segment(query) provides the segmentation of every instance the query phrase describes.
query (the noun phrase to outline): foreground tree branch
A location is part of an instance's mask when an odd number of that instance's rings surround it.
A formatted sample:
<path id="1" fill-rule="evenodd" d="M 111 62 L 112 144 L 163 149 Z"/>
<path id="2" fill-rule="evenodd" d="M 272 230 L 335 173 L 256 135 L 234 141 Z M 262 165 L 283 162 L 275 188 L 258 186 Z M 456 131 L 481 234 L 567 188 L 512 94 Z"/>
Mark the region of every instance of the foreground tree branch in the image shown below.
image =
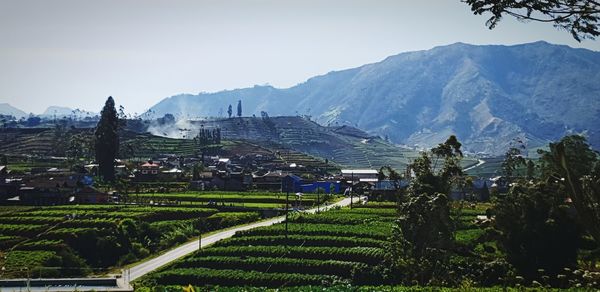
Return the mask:
<path id="1" fill-rule="evenodd" d="M 505 0 L 501 1 L 495 0 L 460 0 L 469 5 L 474 14 L 481 15 L 489 13 L 493 15 L 486 21 L 486 25 L 492 30 L 500 22 L 503 16 L 507 15 L 512 16 L 522 21 L 532 21 L 553 23 L 555 27 L 566 30 L 572 34 L 573 38 L 580 42 L 583 39 L 594 39 L 600 35 L 600 30 L 599 26 L 600 18 L 600 2 L 592 0 Z"/>

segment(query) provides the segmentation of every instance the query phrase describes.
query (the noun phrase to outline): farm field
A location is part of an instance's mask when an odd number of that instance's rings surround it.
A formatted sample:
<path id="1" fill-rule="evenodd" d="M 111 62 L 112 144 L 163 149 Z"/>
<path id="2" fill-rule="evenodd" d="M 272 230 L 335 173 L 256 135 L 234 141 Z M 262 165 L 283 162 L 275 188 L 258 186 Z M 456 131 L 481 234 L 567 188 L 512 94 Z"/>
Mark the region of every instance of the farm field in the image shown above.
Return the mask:
<path id="1" fill-rule="evenodd" d="M 189 240 L 202 232 L 206 232 L 255 221 L 261 219 L 261 214 L 249 208 L 280 208 L 279 204 L 271 203 L 268 198 L 277 198 L 275 194 L 251 195 L 253 201 L 243 202 L 245 209 L 228 211 L 226 209 L 209 206 L 204 202 L 200 205 L 163 206 L 155 205 L 85 205 L 39 206 L 0 206 L 0 265 L 3 269 L 0 273 L 0 278 L 8 278 L 32 276 L 40 277 L 77 276 L 101 274 L 111 268 L 125 265 Z M 217 197 L 240 198 L 245 196 L 240 194 L 218 194 Z M 211 194 L 204 194 L 205 198 L 210 198 Z"/>
<path id="2" fill-rule="evenodd" d="M 380 204 L 374 203 L 352 209 L 346 208 L 332 210 L 316 214 L 304 214 L 296 213 L 291 216 L 288 225 L 289 234 L 286 236 L 284 223 L 236 233 L 234 237 L 219 242 L 141 279 L 136 286 L 189 285 L 252 286 L 276 288 L 286 286 L 319 285 L 331 285 L 342 283 L 359 285 L 377 283 L 379 266 L 385 255 L 385 248 L 396 214 L 395 203 Z"/>
<path id="3" fill-rule="evenodd" d="M 190 284 L 197 287 L 197 291 L 212 289 L 220 291 L 236 291 L 243 290 L 252 291 L 276 289 L 275 291 L 312 291 L 317 288 L 323 291 L 345 291 L 349 289 L 359 291 L 402 291 L 411 287 L 379 286 L 385 281 L 381 278 L 386 248 L 397 213 L 395 202 L 371 202 L 366 205 L 331 210 L 317 214 L 302 214 L 296 213 L 290 217 L 287 237 L 284 223 L 254 229 L 236 233 L 234 237 L 219 242 L 142 278 L 135 285 L 137 291 L 154 291 L 159 288 L 168 291 L 174 291 Z M 495 246 L 493 242 L 482 242 L 483 230 L 474 223 L 475 216 L 485 214 L 486 204 L 463 206 L 457 204 L 451 209 L 458 222 L 454 240 L 460 245 L 478 250 Z"/>
<path id="4" fill-rule="evenodd" d="M 130 194 L 127 199 L 131 202 L 152 202 L 157 204 L 200 205 L 206 205 L 218 207 L 231 207 L 262 208 L 285 208 L 286 200 L 286 193 L 256 192 L 183 192 L 181 193 L 158 193 Z M 317 203 L 322 204 L 336 199 L 338 196 L 310 194 L 303 194 L 300 198 L 294 194 L 289 194 L 289 204 L 290 208 L 306 208 L 316 206 Z"/>

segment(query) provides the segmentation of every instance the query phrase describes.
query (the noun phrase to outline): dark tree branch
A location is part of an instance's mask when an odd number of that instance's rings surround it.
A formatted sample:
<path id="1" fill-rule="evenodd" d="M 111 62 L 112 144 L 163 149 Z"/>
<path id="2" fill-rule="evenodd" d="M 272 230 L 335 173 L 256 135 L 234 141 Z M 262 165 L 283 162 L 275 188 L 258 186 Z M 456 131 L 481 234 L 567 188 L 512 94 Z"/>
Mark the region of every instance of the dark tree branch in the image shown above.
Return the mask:
<path id="1" fill-rule="evenodd" d="M 594 39 L 600 35 L 600 2 L 597 0 L 506 0 L 502 1 L 494 0 L 460 0 L 470 6 L 473 13 L 479 15 L 490 13 L 492 16 L 486 21 L 486 25 L 491 29 L 495 28 L 504 15 L 508 15 L 516 18 L 520 20 L 528 20 L 547 23 L 554 23 L 555 27 L 569 31 L 578 42 L 584 39 Z"/>

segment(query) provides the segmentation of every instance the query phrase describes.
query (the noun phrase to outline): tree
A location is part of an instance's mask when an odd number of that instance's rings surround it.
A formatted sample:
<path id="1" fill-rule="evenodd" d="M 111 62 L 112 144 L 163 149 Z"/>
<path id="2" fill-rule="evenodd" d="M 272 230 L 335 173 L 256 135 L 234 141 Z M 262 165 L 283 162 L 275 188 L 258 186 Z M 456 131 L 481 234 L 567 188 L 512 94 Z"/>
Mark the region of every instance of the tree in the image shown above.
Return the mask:
<path id="1" fill-rule="evenodd" d="M 158 123 L 161 125 L 171 125 L 175 123 L 175 118 L 172 114 L 168 113 L 161 118 L 157 119 Z"/>
<path id="2" fill-rule="evenodd" d="M 230 104 L 229 104 L 227 112 L 230 119 L 232 117 L 232 113 L 233 113 L 232 109 L 232 105 Z"/>
<path id="3" fill-rule="evenodd" d="M 600 243 L 600 163 L 598 159 L 598 153 L 591 149 L 584 137 L 575 135 L 565 137 L 556 143 L 550 143 L 549 147 L 551 151 L 546 151 L 540 150 L 542 166 L 542 177 L 549 181 L 554 181 L 564 186 L 567 190 L 575 208 L 580 221 L 597 243 Z"/>
<path id="4" fill-rule="evenodd" d="M 26 121 L 26 125 L 29 127 L 33 127 L 38 126 L 41 122 L 41 118 L 32 114 L 30 114 L 30 115 Z"/>
<path id="5" fill-rule="evenodd" d="M 507 0 L 503 1 L 493 0 L 460 0 L 469 5 L 473 13 L 479 15 L 486 13 L 490 13 L 493 15 L 487 20 L 486 25 L 492 30 L 505 15 L 512 16 L 522 21 L 535 21 L 548 23 L 552 23 L 555 27 L 566 30 L 571 33 L 574 39 L 580 42 L 583 39 L 593 39 L 600 35 L 599 20 L 600 22 L 600 1 L 596 0 Z"/>
<path id="6" fill-rule="evenodd" d="M 495 215 L 494 226 L 498 231 L 500 247 L 506 252 L 507 260 L 518 270 L 519 274 L 529 279 L 537 279 L 541 276 L 538 270 L 543 269 L 545 275 L 554 275 L 564 272 L 564 268 L 574 268 L 577 263 L 577 252 L 580 240 L 580 232 L 577 222 L 571 215 L 566 201 L 567 195 L 564 188 L 553 182 L 537 182 L 533 183 L 521 181 L 514 184 L 506 196 L 500 198 L 492 211 Z"/>
<path id="7" fill-rule="evenodd" d="M 112 96 L 109 96 L 101 112 L 101 116 L 96 128 L 95 135 L 95 152 L 96 160 L 99 165 L 99 174 L 104 180 L 112 182 L 115 178 L 114 168 L 114 164 L 119 148 L 119 136 L 118 138 L 119 121 Z"/>
<path id="8" fill-rule="evenodd" d="M 242 116 L 242 104 L 241 100 L 238 100 L 237 109 L 237 116 L 240 117 Z"/>
<path id="9" fill-rule="evenodd" d="M 525 158 L 521 154 L 520 148 L 512 147 L 505 153 L 505 157 L 502 163 L 503 172 L 508 178 L 512 177 L 519 166 L 526 166 L 526 162 Z"/>
<path id="10" fill-rule="evenodd" d="M 426 284 L 444 277 L 444 271 L 438 266 L 447 265 L 449 259 L 447 251 L 453 246 L 453 224 L 450 215 L 450 208 L 448 198 L 452 184 L 458 181 L 462 174 L 460 163 L 462 157 L 461 144 L 453 134 L 444 142 L 433 148 L 431 153 L 422 152 L 420 157 L 416 158 L 409 166 L 414 172 L 415 176 L 410 182 L 405 201 L 399 205 L 399 217 L 394 227 L 390 247 L 390 255 L 392 278 L 400 276 L 406 281 L 416 280 L 420 284 Z M 439 159 L 443 159 L 444 165 L 438 170 L 437 163 Z M 380 173 L 385 176 L 383 168 Z"/>

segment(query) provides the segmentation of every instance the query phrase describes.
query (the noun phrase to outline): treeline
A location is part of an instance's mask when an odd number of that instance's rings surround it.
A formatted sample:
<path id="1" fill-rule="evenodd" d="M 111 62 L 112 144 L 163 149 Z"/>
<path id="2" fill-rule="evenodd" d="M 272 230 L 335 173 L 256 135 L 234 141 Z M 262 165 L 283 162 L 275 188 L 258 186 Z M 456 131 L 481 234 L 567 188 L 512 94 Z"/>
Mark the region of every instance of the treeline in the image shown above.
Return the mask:
<path id="1" fill-rule="evenodd" d="M 540 159 L 528 159 L 521 154 L 522 148 L 514 147 L 507 152 L 503 166 L 504 179 L 508 188 L 506 192 L 492 192 L 491 202 L 478 212 L 466 214 L 465 202 L 453 202 L 448 199 L 450 192 L 463 190 L 472 184 L 472 179 L 464 174 L 459 165 L 462 154 L 458 140 L 454 136 L 419 157 L 409 166 L 413 173 L 408 188 L 398 188 L 398 217 L 395 223 L 386 258 L 382 264 L 388 284 L 451 286 L 488 286 L 579 287 L 600 288 L 600 274 L 596 265 L 599 253 L 600 233 L 600 165 L 597 152 L 591 149 L 582 136 L 567 136 L 558 142 L 549 144 L 549 151 L 539 150 Z M 402 175 L 391 170 L 380 175 L 402 180 Z M 528 170 L 521 176 L 516 174 L 521 167 Z M 477 221 L 476 215 L 481 215 L 485 219 Z"/>

